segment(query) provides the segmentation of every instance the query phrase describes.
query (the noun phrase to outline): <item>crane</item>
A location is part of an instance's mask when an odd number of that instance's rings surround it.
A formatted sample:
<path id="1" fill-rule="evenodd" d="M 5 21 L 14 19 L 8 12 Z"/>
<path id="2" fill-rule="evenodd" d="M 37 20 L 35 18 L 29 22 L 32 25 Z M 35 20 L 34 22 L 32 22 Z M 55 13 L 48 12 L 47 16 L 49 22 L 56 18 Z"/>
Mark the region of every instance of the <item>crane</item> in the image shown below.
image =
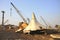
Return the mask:
<path id="1" fill-rule="evenodd" d="M 3 23 L 6 24 L 9 20 L 8 19 Z"/>
<path id="2" fill-rule="evenodd" d="M 20 17 L 22 18 L 25 23 L 27 23 L 26 19 L 22 16 L 21 12 L 16 8 L 12 2 L 11 3 L 11 4 L 17 12 Z"/>
<path id="3" fill-rule="evenodd" d="M 18 32 L 22 30 L 27 27 L 28 24 L 27 21 L 23 16 L 20 11 L 16 8 L 12 2 L 11 3 L 11 4 L 14 8 L 18 14 L 23 20 L 25 22 L 21 22 L 21 24 L 19 24 L 19 28 L 14 32 Z"/>
<path id="4" fill-rule="evenodd" d="M 48 26 L 46 22 L 45 21 L 42 16 L 40 16 L 42 20 L 43 20 L 46 25 L 47 26 Z M 47 27 L 46 28 L 47 30 Z"/>
<path id="5" fill-rule="evenodd" d="M 2 26 L 4 26 L 4 15 L 5 11 L 1 11 L 2 13 Z"/>
<path id="6" fill-rule="evenodd" d="M 47 26 L 48 26 L 48 25 L 45 20 L 44 20 L 42 16 L 40 16 L 42 20 L 43 20 L 46 25 Z M 50 28 L 51 28 L 50 24 L 49 27 Z M 47 29 L 47 27 L 45 28 Z"/>
<path id="7" fill-rule="evenodd" d="M 31 19 L 27 18 L 29 24 L 30 21 L 30 20 Z"/>

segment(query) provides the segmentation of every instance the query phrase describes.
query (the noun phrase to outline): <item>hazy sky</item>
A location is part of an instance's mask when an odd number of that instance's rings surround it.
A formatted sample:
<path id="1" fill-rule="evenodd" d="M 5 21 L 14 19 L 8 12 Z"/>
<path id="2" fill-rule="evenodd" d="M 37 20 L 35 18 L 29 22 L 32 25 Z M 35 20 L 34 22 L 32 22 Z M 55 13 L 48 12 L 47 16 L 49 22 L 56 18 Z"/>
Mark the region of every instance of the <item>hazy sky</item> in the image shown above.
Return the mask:
<path id="1" fill-rule="evenodd" d="M 23 16 L 27 19 L 27 18 L 31 19 L 32 13 L 33 11 L 35 14 L 37 19 L 40 23 L 44 25 L 44 23 L 40 17 L 41 15 L 43 17 L 47 24 L 52 26 L 53 24 L 53 26 L 57 24 L 59 24 L 60 26 L 60 0 L 0 0 L 0 23 L 1 25 L 2 17 L 1 19 L 2 15 L 1 11 L 4 10 L 5 12 L 5 22 L 8 18 L 9 22 L 8 20 L 7 24 L 11 23 L 9 24 L 15 24 L 16 25 L 20 22 L 22 21 L 21 17 L 19 16 L 15 10 L 11 5 L 10 2 L 11 2 L 16 6 Z M 12 8 L 12 12 L 10 16 L 10 8 Z"/>

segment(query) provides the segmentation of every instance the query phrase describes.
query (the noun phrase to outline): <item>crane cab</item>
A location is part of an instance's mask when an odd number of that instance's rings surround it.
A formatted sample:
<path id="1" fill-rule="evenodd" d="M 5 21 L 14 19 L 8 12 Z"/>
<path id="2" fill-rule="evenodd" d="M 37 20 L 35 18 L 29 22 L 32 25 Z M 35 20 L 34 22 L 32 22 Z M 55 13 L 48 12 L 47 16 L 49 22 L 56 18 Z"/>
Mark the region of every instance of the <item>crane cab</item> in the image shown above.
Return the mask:
<path id="1" fill-rule="evenodd" d="M 20 22 L 19 25 L 18 29 L 14 32 L 17 32 L 22 31 L 24 29 L 28 26 L 28 24 L 24 22 Z"/>

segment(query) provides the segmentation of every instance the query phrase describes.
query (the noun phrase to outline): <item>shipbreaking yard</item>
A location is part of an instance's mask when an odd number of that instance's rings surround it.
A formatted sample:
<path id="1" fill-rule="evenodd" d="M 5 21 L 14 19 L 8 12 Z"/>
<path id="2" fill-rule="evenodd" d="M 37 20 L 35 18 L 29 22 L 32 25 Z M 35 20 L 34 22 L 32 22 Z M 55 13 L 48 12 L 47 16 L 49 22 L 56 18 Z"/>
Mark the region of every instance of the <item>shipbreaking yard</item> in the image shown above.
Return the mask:
<path id="1" fill-rule="evenodd" d="M 3 25 L 0 25 L 0 40 L 60 40 L 60 26 L 58 25 L 56 25 L 56 29 L 49 28 L 47 29 L 42 27 L 41 23 L 40 25 L 36 18 L 34 12 L 32 15 L 32 18 L 29 24 L 28 24 L 24 22 L 19 23 L 19 26 L 11 25 L 12 24 L 6 25 L 5 26 L 3 22 Z"/>
<path id="2" fill-rule="evenodd" d="M 27 23 L 27 21 L 20 12 L 11 1 L 11 4 L 18 14 L 23 20 L 23 22 L 21 22 L 20 21 L 19 26 L 14 25 L 10 24 L 4 25 L 4 15 L 5 11 L 1 11 L 2 13 L 2 24 L 0 26 L 0 40 L 60 40 L 60 25 L 56 25 L 55 28 L 52 28 L 50 25 L 48 26 L 42 16 L 41 17 L 41 18 L 46 25 L 46 26 L 43 25 L 38 22 L 38 20 L 37 20 L 35 15 L 33 11 L 32 16 L 32 17 L 30 21 L 28 19 L 29 23 Z"/>

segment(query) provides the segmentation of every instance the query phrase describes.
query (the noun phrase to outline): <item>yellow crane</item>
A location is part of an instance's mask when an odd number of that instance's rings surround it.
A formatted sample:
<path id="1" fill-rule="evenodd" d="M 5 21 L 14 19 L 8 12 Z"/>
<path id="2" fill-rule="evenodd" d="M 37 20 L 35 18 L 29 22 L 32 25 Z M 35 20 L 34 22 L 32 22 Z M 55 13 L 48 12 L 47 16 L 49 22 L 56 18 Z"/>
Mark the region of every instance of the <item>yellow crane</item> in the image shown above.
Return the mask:
<path id="1" fill-rule="evenodd" d="M 21 31 L 22 30 L 28 25 L 27 21 L 22 15 L 20 11 L 16 8 L 12 2 L 11 3 L 11 4 L 14 8 L 18 14 L 23 20 L 24 22 L 19 23 L 19 27 L 18 28 L 15 32 Z"/>

